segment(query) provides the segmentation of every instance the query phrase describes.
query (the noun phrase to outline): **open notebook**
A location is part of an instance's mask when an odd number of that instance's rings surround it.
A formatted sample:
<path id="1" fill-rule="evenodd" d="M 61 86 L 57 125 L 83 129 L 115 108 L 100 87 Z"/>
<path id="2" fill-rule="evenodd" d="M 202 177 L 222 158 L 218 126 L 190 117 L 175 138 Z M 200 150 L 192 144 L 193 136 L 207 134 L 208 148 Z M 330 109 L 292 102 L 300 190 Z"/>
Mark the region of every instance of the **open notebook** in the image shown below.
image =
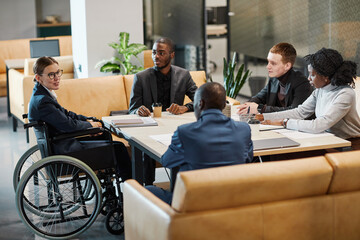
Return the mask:
<path id="1" fill-rule="evenodd" d="M 286 137 L 284 137 L 280 138 L 265 139 L 257 140 L 253 140 L 253 145 L 254 151 L 258 150 L 262 150 L 278 148 L 295 147 L 300 145 L 301 144 L 297 142 Z"/>
<path id="2" fill-rule="evenodd" d="M 151 117 L 139 117 L 135 115 L 132 116 L 134 117 L 128 118 L 121 118 L 121 117 L 114 119 L 111 120 L 111 124 L 116 127 L 122 128 L 127 127 L 133 127 L 152 126 L 156 126 L 158 125 L 156 121 Z"/>

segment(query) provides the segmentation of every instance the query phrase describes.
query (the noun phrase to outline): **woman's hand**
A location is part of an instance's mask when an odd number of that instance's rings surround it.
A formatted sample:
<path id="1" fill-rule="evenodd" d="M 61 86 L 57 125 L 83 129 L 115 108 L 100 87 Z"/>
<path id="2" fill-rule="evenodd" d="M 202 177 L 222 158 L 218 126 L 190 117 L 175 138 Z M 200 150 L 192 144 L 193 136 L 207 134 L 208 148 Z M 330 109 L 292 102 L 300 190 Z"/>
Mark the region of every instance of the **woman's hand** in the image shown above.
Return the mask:
<path id="1" fill-rule="evenodd" d="M 264 122 L 264 118 L 263 114 L 257 114 L 255 115 L 255 119 L 256 119 L 262 122 L 263 120 Z"/>
<path id="2" fill-rule="evenodd" d="M 92 126 L 93 127 L 97 128 L 98 127 L 102 127 L 102 126 L 101 122 L 99 122 L 89 121 L 89 122 Z"/>
<path id="3" fill-rule="evenodd" d="M 95 122 L 91 120 L 87 122 L 89 122 L 92 126 L 92 127 L 97 128 L 99 127 L 100 129 L 102 126 L 101 122 L 96 122 L 95 120 Z M 102 134 L 102 132 L 99 133 L 90 135 L 93 137 L 98 136 Z"/>
<path id="4" fill-rule="evenodd" d="M 262 122 L 262 124 L 267 125 L 272 125 L 283 126 L 283 120 L 266 120 Z"/>

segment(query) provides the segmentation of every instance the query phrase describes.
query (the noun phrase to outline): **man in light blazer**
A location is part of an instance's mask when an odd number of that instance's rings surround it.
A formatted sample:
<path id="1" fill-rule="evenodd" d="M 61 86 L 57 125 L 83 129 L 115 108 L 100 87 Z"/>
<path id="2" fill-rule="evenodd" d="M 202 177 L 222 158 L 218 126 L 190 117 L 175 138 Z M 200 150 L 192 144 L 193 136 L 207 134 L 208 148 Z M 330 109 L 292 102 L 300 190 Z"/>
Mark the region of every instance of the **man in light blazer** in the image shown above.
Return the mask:
<path id="1" fill-rule="evenodd" d="M 194 99 L 195 92 L 197 88 L 188 70 L 179 67 L 171 65 L 171 61 L 175 55 L 173 42 L 168 38 L 160 38 L 154 43 L 152 51 L 152 56 L 155 66 L 136 74 L 134 78 L 130 100 L 129 113 L 135 113 L 141 116 L 150 116 L 153 103 L 161 103 L 164 111 L 168 111 L 174 114 L 181 114 L 189 111 L 193 111 L 193 104 L 192 102 L 185 105 L 183 105 L 185 94 L 193 101 Z"/>
<path id="2" fill-rule="evenodd" d="M 159 38 L 154 44 L 152 50 L 152 57 L 155 66 L 138 73 L 134 77 L 131 95 L 130 97 L 129 114 L 137 114 L 140 116 L 150 116 L 151 114 L 153 103 L 162 103 L 162 111 L 167 111 L 173 114 L 181 114 L 189 111 L 193 111 L 193 102 L 183 105 L 185 94 L 193 101 L 197 87 L 190 75 L 189 71 L 179 67 L 171 65 L 171 60 L 175 57 L 174 44 L 170 38 Z M 146 185 L 151 185 L 155 179 L 155 161 L 145 154 L 144 155 L 145 178 L 144 181 Z"/>

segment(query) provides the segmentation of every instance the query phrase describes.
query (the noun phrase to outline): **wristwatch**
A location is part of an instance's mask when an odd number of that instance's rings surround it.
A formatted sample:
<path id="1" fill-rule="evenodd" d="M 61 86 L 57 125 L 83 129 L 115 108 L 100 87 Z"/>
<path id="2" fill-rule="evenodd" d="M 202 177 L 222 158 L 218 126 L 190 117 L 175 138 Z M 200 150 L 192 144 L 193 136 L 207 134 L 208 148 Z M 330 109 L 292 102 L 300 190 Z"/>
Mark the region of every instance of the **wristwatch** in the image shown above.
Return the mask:
<path id="1" fill-rule="evenodd" d="M 264 107 L 264 104 L 258 104 L 257 110 L 261 115 Z"/>
<path id="2" fill-rule="evenodd" d="M 286 128 L 287 128 L 287 123 L 289 119 L 290 118 L 287 118 L 283 120 L 283 127 Z"/>

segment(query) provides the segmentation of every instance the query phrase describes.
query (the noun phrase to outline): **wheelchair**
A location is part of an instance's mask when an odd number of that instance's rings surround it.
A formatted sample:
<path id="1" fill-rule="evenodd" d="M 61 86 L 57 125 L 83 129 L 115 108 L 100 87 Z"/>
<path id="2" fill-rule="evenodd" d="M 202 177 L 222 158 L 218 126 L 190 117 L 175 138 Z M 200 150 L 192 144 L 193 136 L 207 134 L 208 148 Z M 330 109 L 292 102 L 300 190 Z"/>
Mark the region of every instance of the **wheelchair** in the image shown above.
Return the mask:
<path id="1" fill-rule="evenodd" d="M 43 122 L 33 122 L 24 125 L 24 128 L 34 127 L 37 132 L 38 144 L 25 152 L 19 160 L 15 168 L 13 178 L 13 184 L 16 191 L 16 206 L 21 220 L 37 235 L 50 239 L 66 239 L 74 237 L 88 229 L 95 221 L 99 213 L 106 216 L 105 225 L 107 230 L 113 234 L 121 234 L 124 230 L 123 210 L 122 206 L 123 200 L 120 186 L 121 180 L 117 170 L 117 163 L 110 130 L 104 127 L 100 128 L 93 128 L 83 131 L 64 134 L 49 138 L 48 130 L 49 126 Z M 52 145 L 60 141 L 73 138 L 86 139 L 100 133 L 107 138 L 109 144 L 107 145 L 70 153 L 65 155 L 52 155 Z M 92 118 L 95 122 L 99 120 Z"/>

